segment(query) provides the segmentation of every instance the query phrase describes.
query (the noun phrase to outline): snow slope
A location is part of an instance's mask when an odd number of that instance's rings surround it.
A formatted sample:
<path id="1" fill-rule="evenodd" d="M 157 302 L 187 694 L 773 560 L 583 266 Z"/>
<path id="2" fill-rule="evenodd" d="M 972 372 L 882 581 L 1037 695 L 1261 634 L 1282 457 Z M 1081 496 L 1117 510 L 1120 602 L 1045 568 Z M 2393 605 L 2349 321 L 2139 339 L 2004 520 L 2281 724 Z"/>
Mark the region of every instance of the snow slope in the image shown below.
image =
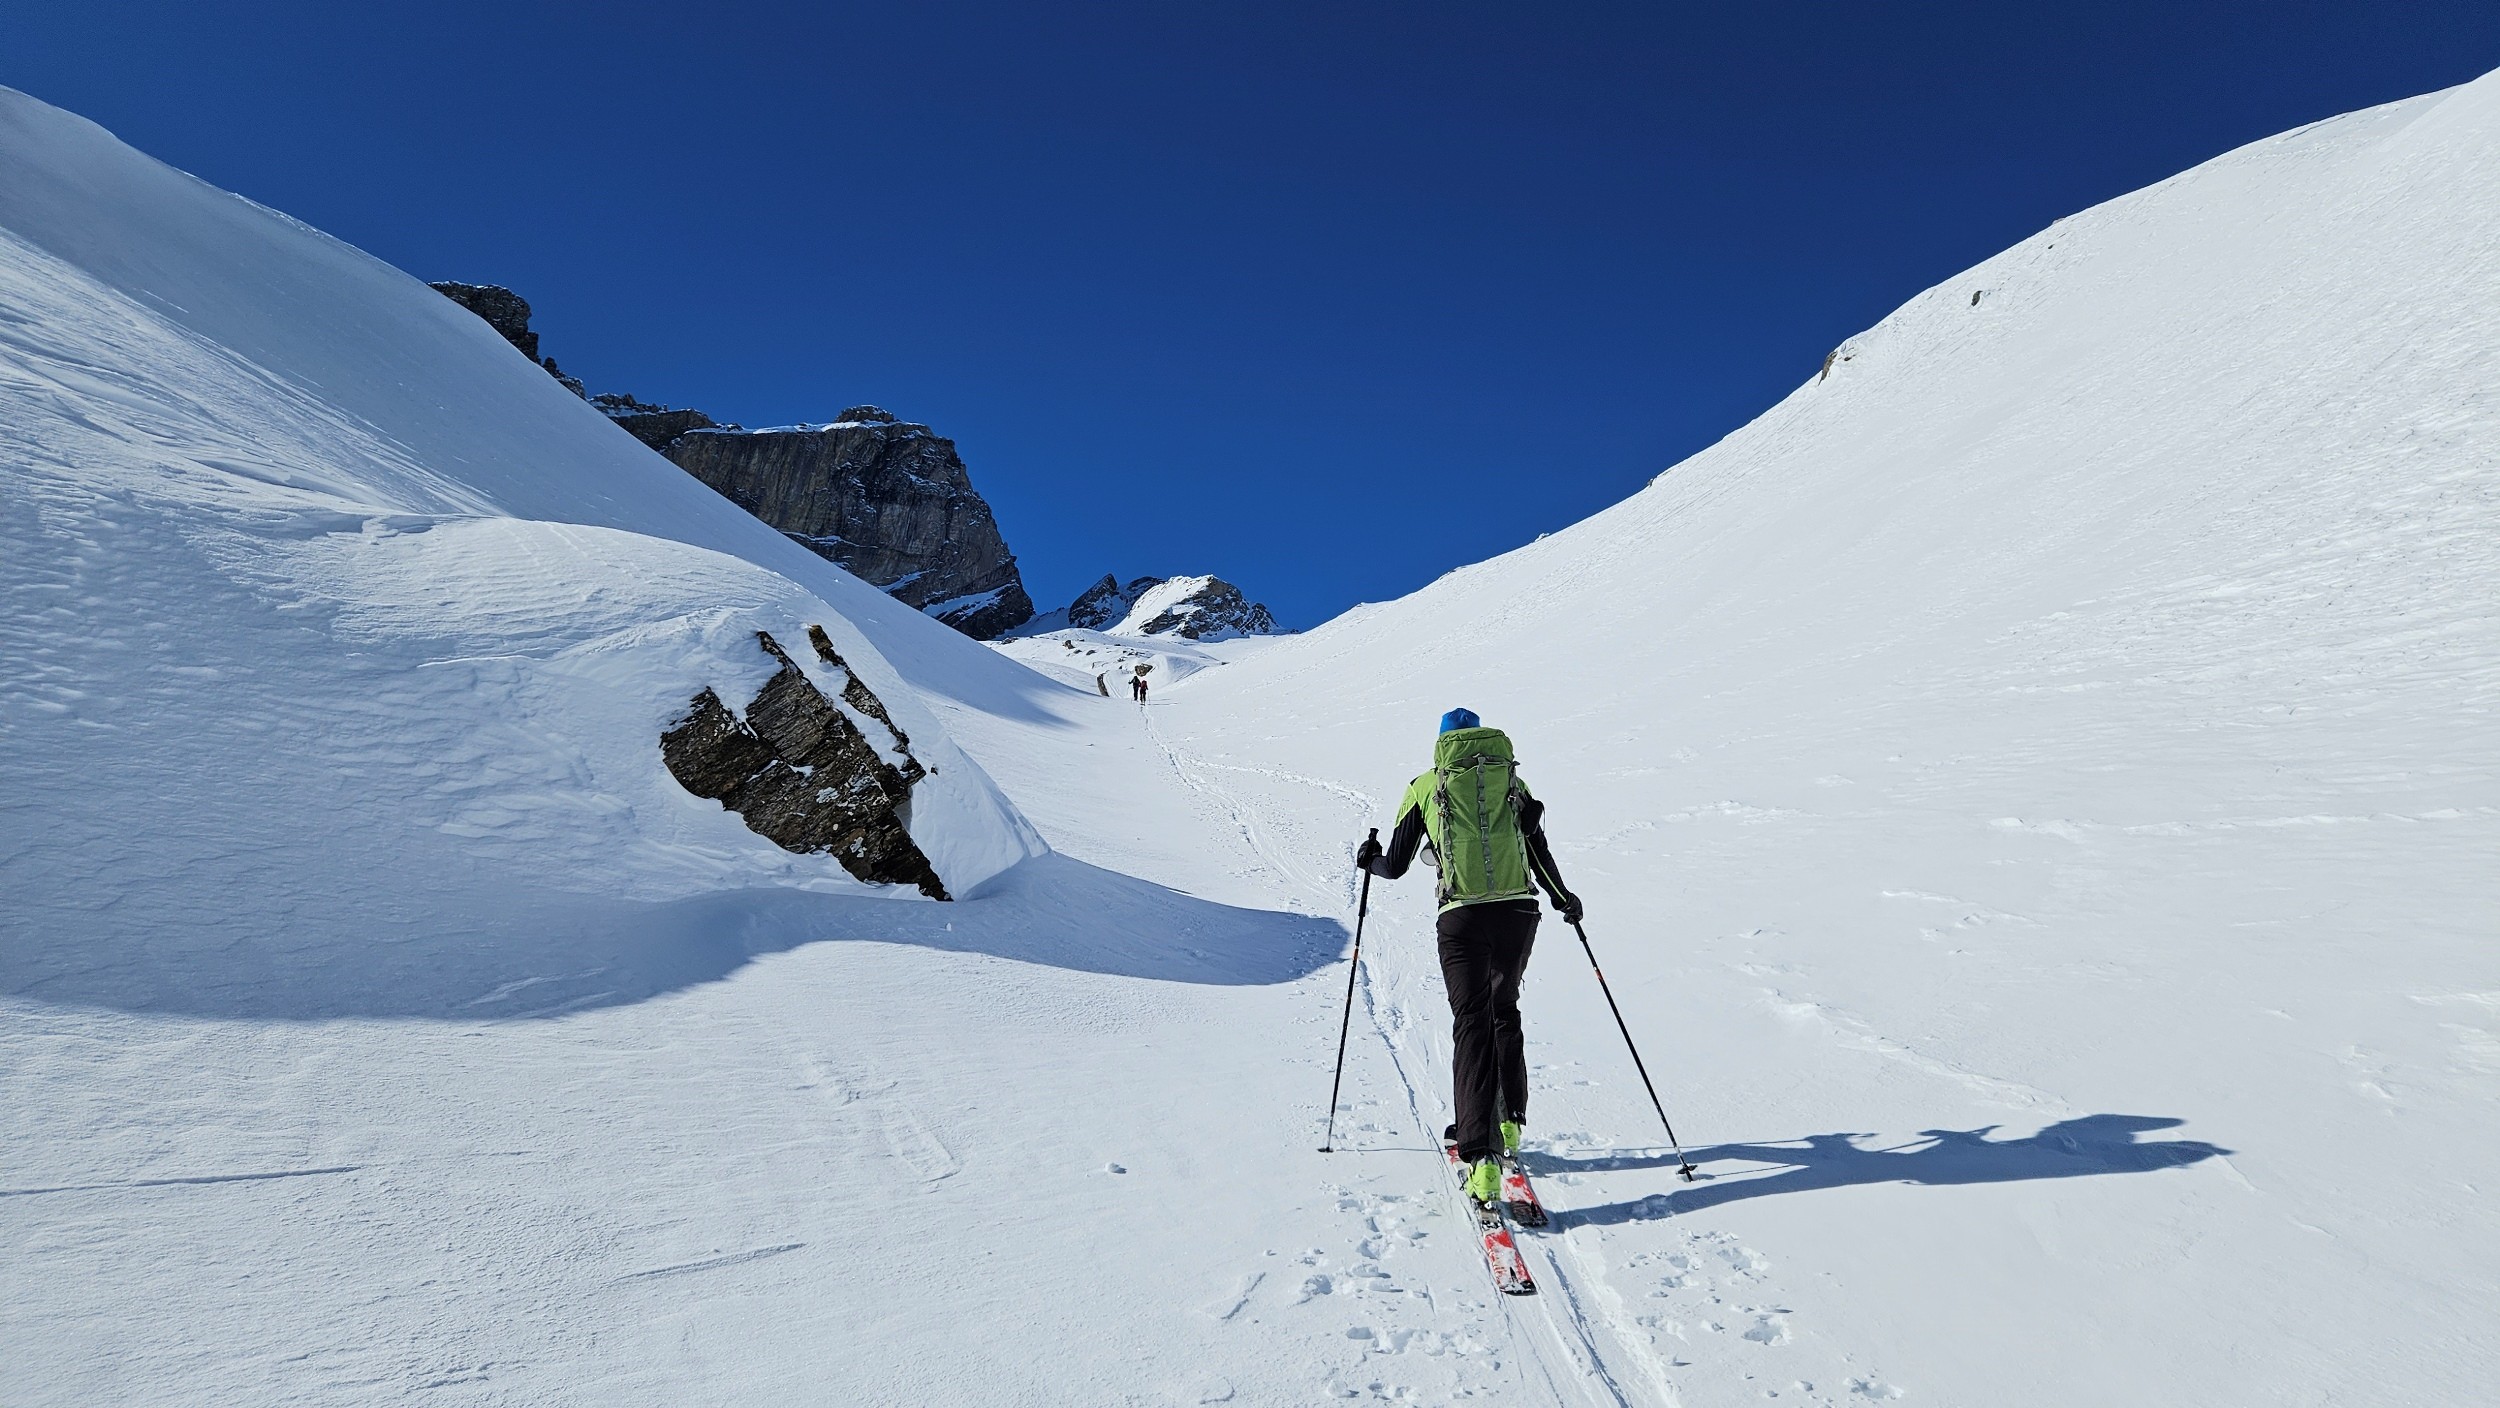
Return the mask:
<path id="1" fill-rule="evenodd" d="M 350 248 L 131 152 L 83 120 L 0 94 L 0 347 L 6 354 L 0 446 L 13 485 L 4 515 L 8 677 L 9 893 L 32 934 L 5 957 L 10 985 L 64 999 L 214 1008 L 207 986 L 250 986 L 253 1006 L 311 1004 L 383 953 L 420 988 L 439 977 L 429 945 L 397 942 L 410 924 L 453 924 L 471 945 L 616 917 L 743 886 L 859 889 L 828 857 L 792 857 L 677 786 L 659 764 L 656 736 L 707 683 L 740 702 L 772 667 L 753 642 L 759 628 L 798 646 L 806 621 L 826 624 L 936 770 L 914 797 L 914 831 L 952 887 L 971 890 L 1039 848 L 1026 825 L 920 707 L 891 662 L 996 675 L 990 661 L 776 535 L 610 427 L 447 299 Z M 145 879 L 120 870 L 134 852 L 155 868 Z"/>
<path id="2" fill-rule="evenodd" d="M 927 706 L 966 713 L 1071 763 L 1087 753 L 1073 693 L 840 573 L 642 449 L 438 294 L 330 238 L 152 162 L 70 115 L 0 92 L 0 819 L 0 1403 L 337 1403 L 1036 1402 L 1201 1394 L 1214 1361 L 1171 1363 L 1171 1347 L 1223 1332 L 1177 1285 L 1219 1295 L 1268 1264 L 1277 1228 L 1316 1220 L 1293 1205 L 1214 1206 L 1232 1171 L 1298 1135 L 1304 1111 L 1273 1094 L 1275 1062 L 1181 1035 L 1267 1026 L 1339 945 L 1334 922 L 1192 896 L 1047 849 Z M 766 672 L 754 629 L 798 646 L 805 623 L 824 624 L 930 765 L 910 825 L 961 902 L 941 905 L 865 890 L 825 858 L 785 855 L 662 772 L 656 734 L 706 684 L 735 701 Z M 1080 1262 L 1110 1207 L 1126 1211 L 1129 1242 Z"/>
<path id="3" fill-rule="evenodd" d="M 1536 1158 L 1566 1230 L 1539 1249 L 1586 1336 L 1591 1401 L 2028 1403 L 2471 1403 L 2500 1380 L 2500 1224 L 2484 1191 L 2500 1145 L 2500 425 L 2500 76 L 2268 139 L 2064 222 L 1910 301 L 1763 417 L 1593 520 L 1175 688 L 1156 728 L 1264 828 L 1281 860 L 1338 896 L 1337 860 L 1425 762 L 1434 717 L 1460 704 L 1513 731 L 1601 957 L 1708 1182 L 1683 1188 L 1569 931 L 1546 933 L 1528 986 Z M 1425 881 L 1375 895 L 1360 1110 L 1375 1142 L 1411 1146 L 1446 1119 L 1445 1017 L 1427 938 Z M 1345 1222 L 1412 1190 L 1420 1174 L 1363 1162 Z"/>

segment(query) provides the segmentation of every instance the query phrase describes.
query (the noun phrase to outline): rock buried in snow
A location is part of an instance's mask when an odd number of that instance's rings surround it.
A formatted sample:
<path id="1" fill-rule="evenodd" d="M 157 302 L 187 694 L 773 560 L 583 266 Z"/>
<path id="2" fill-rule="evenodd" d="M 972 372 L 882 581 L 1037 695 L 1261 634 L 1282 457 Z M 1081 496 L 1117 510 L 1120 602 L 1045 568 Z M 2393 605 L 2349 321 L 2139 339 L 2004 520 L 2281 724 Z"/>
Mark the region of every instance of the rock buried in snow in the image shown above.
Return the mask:
<path id="1" fill-rule="evenodd" d="M 926 774 L 882 703 L 837 654 L 822 627 L 810 626 L 809 637 L 821 662 L 842 674 L 840 705 L 820 691 L 768 632 L 757 632 L 759 644 L 781 667 L 757 692 L 740 718 L 708 686 L 693 697 L 687 713 L 660 737 L 664 762 L 682 786 L 739 814 L 750 829 L 794 853 L 831 853 L 853 877 L 865 883 L 912 884 L 933 899 L 948 900 L 943 883 L 905 826 L 911 787 Z"/>

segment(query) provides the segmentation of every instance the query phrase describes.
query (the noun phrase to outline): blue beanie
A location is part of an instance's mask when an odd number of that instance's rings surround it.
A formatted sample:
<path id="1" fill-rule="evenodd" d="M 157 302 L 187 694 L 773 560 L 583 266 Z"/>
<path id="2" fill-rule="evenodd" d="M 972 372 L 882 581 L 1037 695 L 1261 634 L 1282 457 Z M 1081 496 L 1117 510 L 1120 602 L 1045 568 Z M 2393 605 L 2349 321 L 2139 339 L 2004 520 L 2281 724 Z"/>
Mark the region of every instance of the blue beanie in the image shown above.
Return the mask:
<path id="1" fill-rule="evenodd" d="M 1463 708 L 1456 708 L 1445 713 L 1440 720 L 1440 732 L 1445 733 L 1456 730 L 1480 727 L 1480 719 L 1473 711 Z"/>

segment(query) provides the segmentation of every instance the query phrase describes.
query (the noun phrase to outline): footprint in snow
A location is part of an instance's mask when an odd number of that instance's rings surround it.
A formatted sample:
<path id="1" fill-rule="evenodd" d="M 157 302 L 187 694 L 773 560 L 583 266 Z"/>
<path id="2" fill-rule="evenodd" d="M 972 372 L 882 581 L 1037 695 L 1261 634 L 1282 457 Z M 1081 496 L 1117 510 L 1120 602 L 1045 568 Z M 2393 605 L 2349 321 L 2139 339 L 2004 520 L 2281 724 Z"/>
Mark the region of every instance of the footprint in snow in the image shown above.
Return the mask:
<path id="1" fill-rule="evenodd" d="M 1230 1293 L 1205 1306 L 1204 1313 L 1219 1322 L 1230 1322 L 1244 1310 L 1253 1294 L 1264 1281 L 1266 1272 L 1255 1272 L 1241 1278 Z"/>

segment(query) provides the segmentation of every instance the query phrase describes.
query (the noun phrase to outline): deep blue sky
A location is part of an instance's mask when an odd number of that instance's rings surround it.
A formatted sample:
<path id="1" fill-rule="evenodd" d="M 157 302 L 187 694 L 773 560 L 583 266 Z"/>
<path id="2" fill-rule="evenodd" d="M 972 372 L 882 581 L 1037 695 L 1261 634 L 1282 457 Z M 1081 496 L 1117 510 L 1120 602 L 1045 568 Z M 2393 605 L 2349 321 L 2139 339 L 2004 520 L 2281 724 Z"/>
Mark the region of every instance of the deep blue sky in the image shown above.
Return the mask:
<path id="1" fill-rule="evenodd" d="M 1357 601 L 1385 599 L 1594 512 L 1755 415 L 1813 372 L 1826 350 L 1920 290 L 2065 215 L 2278 129 L 2463 81 L 2500 64 L 2500 3 L 2458 2 L 1522 4 L 721 4 L 0 2 L 0 81 L 94 118 L 146 151 L 328 230 L 422 277 L 508 283 L 534 302 L 547 351 L 590 383 L 756 425 L 819 419 L 866 400 L 955 436 L 1046 609 L 1100 574 L 1219 572 L 1306 627 Z"/>

